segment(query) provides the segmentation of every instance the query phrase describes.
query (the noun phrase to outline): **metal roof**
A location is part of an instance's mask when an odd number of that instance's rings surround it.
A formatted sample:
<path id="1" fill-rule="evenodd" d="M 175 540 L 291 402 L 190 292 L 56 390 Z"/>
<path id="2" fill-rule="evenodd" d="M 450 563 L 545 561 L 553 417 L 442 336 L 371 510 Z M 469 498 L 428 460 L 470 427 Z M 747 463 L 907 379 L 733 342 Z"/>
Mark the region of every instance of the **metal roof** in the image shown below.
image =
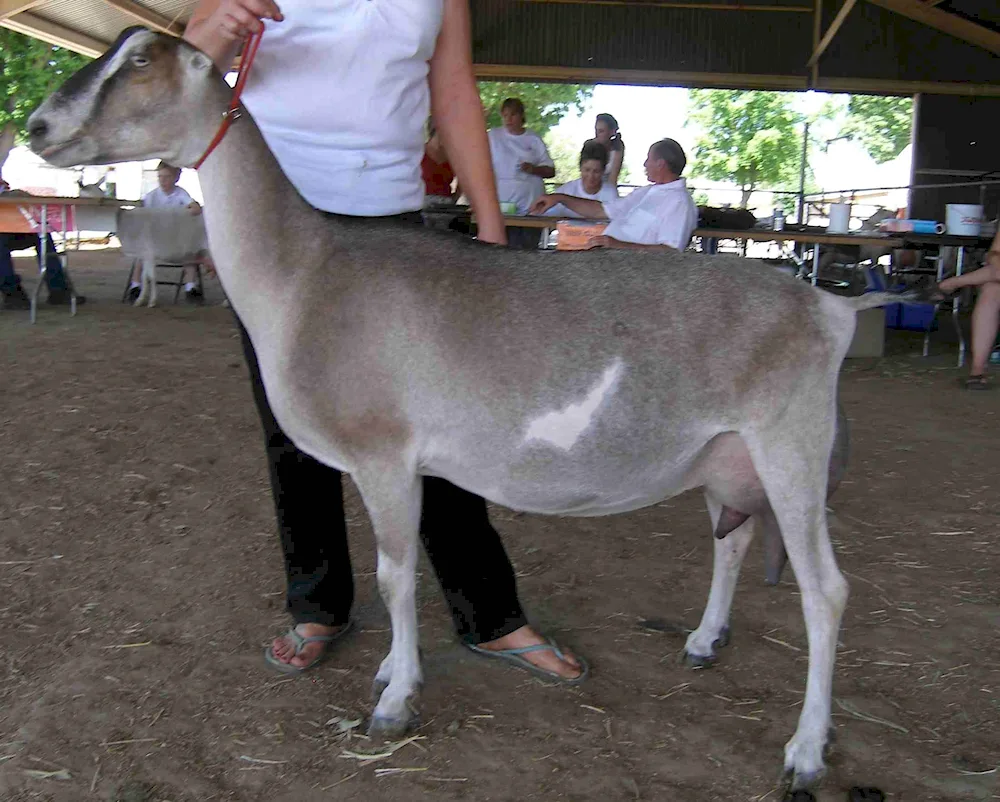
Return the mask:
<path id="1" fill-rule="evenodd" d="M 473 54 L 479 76 L 513 79 L 786 89 L 912 93 L 921 91 L 1000 96 L 1000 4 L 996 0 L 470 0 L 473 16 Z M 127 27 L 138 23 L 180 35 L 198 0 L 0 0 L 0 25 L 96 57 Z"/>

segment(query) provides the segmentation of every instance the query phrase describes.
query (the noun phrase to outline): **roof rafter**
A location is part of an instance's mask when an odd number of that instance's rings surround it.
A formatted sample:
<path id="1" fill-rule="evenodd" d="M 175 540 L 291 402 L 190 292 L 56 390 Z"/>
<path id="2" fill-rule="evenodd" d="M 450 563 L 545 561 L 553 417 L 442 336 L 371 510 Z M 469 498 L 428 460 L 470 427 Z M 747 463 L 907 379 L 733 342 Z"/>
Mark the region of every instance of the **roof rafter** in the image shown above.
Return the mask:
<path id="1" fill-rule="evenodd" d="M 811 67 L 817 63 L 823 53 L 839 30 L 857 1 L 858 0 L 845 0 L 824 36 L 815 48 L 813 53 L 807 63 L 807 67 Z"/>
<path id="2" fill-rule="evenodd" d="M 12 30 L 91 57 L 99 57 L 108 47 L 108 43 L 99 40 L 58 24 L 29 12 L 23 12 L 1 20 L 0 25 Z"/>
<path id="3" fill-rule="evenodd" d="M 46 0 L 0 0 L 0 19 L 7 18 L 21 12 L 29 10 L 45 1 Z"/>
<path id="4" fill-rule="evenodd" d="M 1000 56 L 1000 34 L 983 26 L 944 11 L 920 0 L 868 0 L 870 3 L 902 15 L 961 40 L 978 46 Z"/>
<path id="5" fill-rule="evenodd" d="M 157 30 L 179 36 L 183 34 L 183 26 L 158 13 L 151 10 L 132 0 L 103 0 L 104 3 L 132 17 L 141 23 Z"/>

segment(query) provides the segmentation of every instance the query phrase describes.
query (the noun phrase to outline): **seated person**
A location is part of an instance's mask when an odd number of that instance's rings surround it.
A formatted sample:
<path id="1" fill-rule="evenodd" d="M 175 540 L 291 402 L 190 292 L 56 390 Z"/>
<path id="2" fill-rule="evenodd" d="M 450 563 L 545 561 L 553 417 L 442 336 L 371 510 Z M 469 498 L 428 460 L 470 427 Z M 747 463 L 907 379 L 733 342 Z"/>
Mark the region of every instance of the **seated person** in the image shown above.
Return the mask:
<path id="1" fill-rule="evenodd" d="M 201 214 L 201 206 L 191 198 L 187 191 L 177 185 L 182 170 L 161 160 L 157 170 L 158 186 L 143 197 L 142 204 L 146 208 L 187 208 L 193 215 Z M 183 278 L 187 279 L 184 286 L 185 297 L 189 302 L 198 303 L 202 301 L 203 293 L 194 280 L 195 276 L 191 273 L 189 268 L 185 268 Z M 138 298 L 141 292 L 141 265 L 137 263 L 133 271 L 127 296 L 128 301 L 133 302 Z"/>
<path id="2" fill-rule="evenodd" d="M 635 190 L 626 197 L 602 203 L 598 201 L 556 193 L 538 198 L 532 205 L 530 212 L 534 214 L 544 214 L 558 202 L 585 217 L 594 218 L 608 217 L 611 221 L 603 235 L 591 238 L 591 247 L 604 247 L 654 250 L 685 249 L 697 224 L 698 214 L 697 209 L 681 175 L 686 164 L 686 157 L 680 145 L 674 139 L 664 139 L 651 145 L 644 165 L 647 177 L 653 184 Z"/>
<path id="3" fill-rule="evenodd" d="M 557 193 L 594 200 L 601 203 L 619 199 L 617 187 L 604 181 L 604 179 L 609 153 L 605 146 L 591 139 L 583 147 L 580 157 L 580 177 L 559 187 Z M 546 216 L 569 217 L 574 218 L 582 216 L 560 203 L 545 211 Z"/>
<path id="4" fill-rule="evenodd" d="M 988 362 L 1000 327 L 1000 231 L 998 231 L 987 254 L 985 262 L 981 269 L 944 279 L 938 287 L 943 293 L 950 294 L 969 286 L 979 286 L 978 297 L 974 307 L 971 324 L 971 349 L 970 374 L 964 385 L 969 389 L 985 389 L 989 388 L 986 375 Z"/>
<path id="5" fill-rule="evenodd" d="M 15 273 L 11 252 L 34 247 L 38 256 L 40 269 L 41 240 L 38 235 L 31 233 L 0 233 L 0 293 L 3 299 L 3 307 L 9 309 L 30 309 L 30 301 L 21 284 L 20 277 Z M 48 290 L 48 303 L 56 305 L 70 305 L 70 293 L 61 260 L 57 253 L 51 235 L 46 234 L 46 268 L 45 280 Z M 6 195 L 15 194 L 27 197 L 27 193 L 16 191 L 11 192 L 7 183 L 0 178 L 0 192 Z M 77 296 L 77 303 L 81 304 L 86 300 L 84 296 Z"/>

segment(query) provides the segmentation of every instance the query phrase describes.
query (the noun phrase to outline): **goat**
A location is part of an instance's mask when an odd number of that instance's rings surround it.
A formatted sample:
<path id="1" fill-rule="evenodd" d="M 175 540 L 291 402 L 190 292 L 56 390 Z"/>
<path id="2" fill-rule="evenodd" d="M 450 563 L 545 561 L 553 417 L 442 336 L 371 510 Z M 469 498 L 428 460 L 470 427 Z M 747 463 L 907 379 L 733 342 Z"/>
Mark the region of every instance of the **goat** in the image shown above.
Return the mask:
<path id="1" fill-rule="evenodd" d="M 288 181 L 246 111 L 200 169 L 208 233 L 221 281 L 256 350 L 268 399 L 281 428 L 306 454 L 352 475 L 371 518 L 377 541 L 377 581 L 391 618 L 391 648 L 376 672 L 371 734 L 395 738 L 413 724 L 415 696 L 422 681 L 415 602 L 421 476 L 439 476 L 511 509 L 562 515 L 591 516 L 634 510 L 702 486 L 716 537 L 713 582 L 705 614 L 684 648 L 693 661 L 708 661 L 724 640 L 737 573 L 756 528 L 773 531 L 786 551 L 798 582 L 810 649 L 806 695 L 796 731 L 785 747 L 784 765 L 797 789 L 820 779 L 830 723 L 831 686 L 838 630 L 848 593 L 828 536 L 825 501 L 836 428 L 838 372 L 854 332 L 856 312 L 891 300 L 877 293 L 850 299 L 827 294 L 751 260 L 683 253 L 591 252 L 523 252 L 400 223 L 325 214 L 309 207 Z M 123 33 L 105 55 L 83 68 L 37 110 L 28 123 L 32 149 L 54 165 L 93 164 L 155 158 L 186 166 L 196 164 L 216 132 L 231 92 L 208 56 L 169 35 L 132 29 Z"/>

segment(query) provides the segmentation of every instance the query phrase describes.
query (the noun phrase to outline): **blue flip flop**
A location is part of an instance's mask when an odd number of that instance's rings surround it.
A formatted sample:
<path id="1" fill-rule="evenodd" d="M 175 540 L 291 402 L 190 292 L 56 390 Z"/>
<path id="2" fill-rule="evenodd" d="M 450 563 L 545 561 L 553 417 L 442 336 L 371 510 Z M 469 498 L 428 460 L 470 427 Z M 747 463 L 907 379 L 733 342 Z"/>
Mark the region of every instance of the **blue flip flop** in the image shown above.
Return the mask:
<path id="1" fill-rule="evenodd" d="M 348 634 L 353 628 L 353 620 L 349 620 L 337 633 L 330 635 L 305 637 L 299 634 L 293 626 L 285 636 L 292 642 L 295 648 L 295 655 L 300 654 L 304 647 L 311 643 L 318 643 L 331 644 Z M 265 662 L 272 668 L 284 674 L 299 674 L 312 668 L 324 660 L 328 655 L 330 650 L 327 646 L 316 659 L 301 668 L 279 660 L 274 653 L 273 644 L 268 646 L 264 653 Z"/>
<path id="2" fill-rule="evenodd" d="M 463 641 L 464 646 L 479 655 L 488 658 L 499 659 L 547 680 L 561 684 L 574 686 L 582 683 L 589 675 L 589 666 L 582 657 L 574 655 L 581 666 L 581 674 L 574 678 L 566 678 L 552 672 L 544 670 L 525 659 L 522 655 L 543 650 L 552 650 L 560 660 L 566 660 L 566 656 L 551 638 L 546 643 L 512 649 L 498 650 L 485 649 L 475 644 L 468 643 Z"/>

